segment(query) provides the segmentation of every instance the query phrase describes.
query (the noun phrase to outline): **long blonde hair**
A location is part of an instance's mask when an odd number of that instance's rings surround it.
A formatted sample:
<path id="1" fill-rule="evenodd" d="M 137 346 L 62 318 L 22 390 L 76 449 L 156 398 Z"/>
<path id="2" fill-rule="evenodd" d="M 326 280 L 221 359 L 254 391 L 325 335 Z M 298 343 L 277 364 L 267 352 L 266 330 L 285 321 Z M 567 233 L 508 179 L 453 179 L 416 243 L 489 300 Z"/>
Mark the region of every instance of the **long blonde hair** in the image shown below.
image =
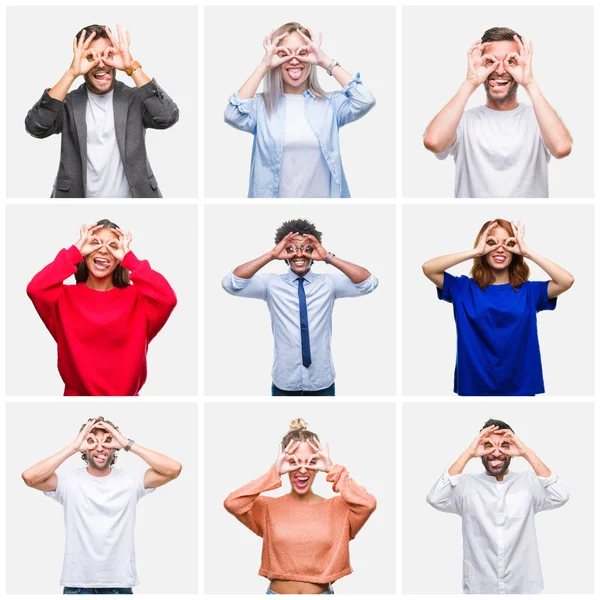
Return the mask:
<path id="1" fill-rule="evenodd" d="M 279 68 L 274 68 L 267 73 L 264 83 L 263 94 L 265 105 L 268 113 L 276 108 L 283 92 L 282 76 Z M 319 83 L 317 75 L 317 70 L 312 64 L 308 64 L 309 71 L 308 82 L 308 89 L 318 98 L 323 98 L 326 93 L 322 88 Z M 283 25 L 274 31 L 271 37 L 271 42 L 277 37 L 285 33 L 292 33 L 298 30 L 311 39 L 311 35 L 307 29 L 297 22 L 291 22 Z"/>

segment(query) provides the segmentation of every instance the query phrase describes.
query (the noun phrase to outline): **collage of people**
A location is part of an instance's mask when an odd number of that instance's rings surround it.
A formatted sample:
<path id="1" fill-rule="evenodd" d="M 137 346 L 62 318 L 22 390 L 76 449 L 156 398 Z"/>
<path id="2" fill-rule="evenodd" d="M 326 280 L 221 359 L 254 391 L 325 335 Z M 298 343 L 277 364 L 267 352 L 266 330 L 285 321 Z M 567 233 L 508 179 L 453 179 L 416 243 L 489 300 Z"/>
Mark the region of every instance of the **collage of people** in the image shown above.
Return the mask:
<path id="1" fill-rule="evenodd" d="M 422 599 L 469 594 L 550 594 L 595 597 L 600 568 L 594 541 L 599 539 L 596 375 L 598 253 L 594 182 L 600 177 L 598 116 L 600 8 L 593 1 L 533 0 L 521 5 L 389 0 L 329 0 L 325 4 L 140 0 L 112 4 L 15 0 L 0 7 L 5 42 L 2 184 L 4 247 L 2 264 L 4 354 L 1 399 L 5 442 L 0 507 L 4 507 L 1 597 L 46 597 L 53 594 L 140 594 L 160 598 L 325 594 Z"/>

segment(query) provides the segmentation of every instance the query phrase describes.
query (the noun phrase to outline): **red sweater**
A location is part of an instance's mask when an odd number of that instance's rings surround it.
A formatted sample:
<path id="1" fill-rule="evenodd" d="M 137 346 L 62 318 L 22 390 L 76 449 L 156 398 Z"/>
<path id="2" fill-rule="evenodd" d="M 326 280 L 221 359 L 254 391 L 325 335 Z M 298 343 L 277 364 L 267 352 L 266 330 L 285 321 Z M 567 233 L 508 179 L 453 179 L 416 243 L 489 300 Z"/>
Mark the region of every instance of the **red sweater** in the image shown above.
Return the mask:
<path id="1" fill-rule="evenodd" d="M 131 271 L 130 279 L 135 283 L 124 288 L 116 288 L 102 292 L 91 289 L 84 283 L 66 286 L 63 282 L 76 272 L 76 265 L 84 260 L 76 246 L 60 251 L 54 261 L 37 274 L 28 285 L 27 292 L 42 320 L 57 343 L 58 351 L 58 368 L 65 385 L 64 396 L 137 396 L 145 381 L 147 374 L 146 356 L 148 345 L 165 324 L 177 302 L 174 291 L 164 277 L 151 269 L 147 260 L 140 261 L 130 250 L 124 257 L 120 265 Z"/>

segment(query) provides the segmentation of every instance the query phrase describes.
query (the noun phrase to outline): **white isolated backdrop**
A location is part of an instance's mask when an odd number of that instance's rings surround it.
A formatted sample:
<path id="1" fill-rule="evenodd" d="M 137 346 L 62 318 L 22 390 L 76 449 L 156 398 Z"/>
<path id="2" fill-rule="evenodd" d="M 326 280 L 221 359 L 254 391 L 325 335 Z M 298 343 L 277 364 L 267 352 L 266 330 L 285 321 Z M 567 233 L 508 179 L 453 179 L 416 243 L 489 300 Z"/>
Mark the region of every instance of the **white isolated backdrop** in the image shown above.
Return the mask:
<path id="1" fill-rule="evenodd" d="M 221 288 L 222 278 L 237 266 L 262 255 L 274 247 L 275 232 L 284 221 L 299 218 L 309 219 L 323 234 L 322 245 L 341 258 L 366 268 L 379 279 L 379 287 L 369 295 L 353 298 L 343 298 L 334 303 L 332 351 L 336 374 L 336 395 L 395 395 L 395 336 L 396 326 L 395 279 L 395 205 L 264 205 L 207 205 L 205 209 L 205 392 L 208 396 L 225 395 L 249 396 L 270 395 L 274 345 L 268 308 L 264 301 L 231 296 Z M 258 273 L 284 273 L 289 269 L 283 261 L 273 261 Z M 315 272 L 340 274 L 336 268 L 320 261 L 313 264 Z"/>
<path id="2" fill-rule="evenodd" d="M 594 150 L 593 143 L 594 98 L 593 6 L 467 6 L 403 7 L 402 44 L 403 48 L 403 197 L 454 197 L 454 161 L 452 156 L 441 162 L 422 145 L 423 134 L 429 122 L 456 93 L 466 76 L 468 48 L 488 29 L 497 26 L 508 26 L 534 43 L 533 73 L 545 97 L 567 126 L 574 140 L 571 155 L 561 160 L 551 159 L 549 167 L 549 191 L 551 197 L 570 198 L 591 197 L 593 193 Z M 468 101 L 467 110 L 485 103 L 485 91 L 481 85 Z M 526 92 L 520 88 L 517 94 L 520 103 L 532 104 Z M 574 60 L 569 48 L 577 48 L 577 55 L 583 60 Z"/>
<path id="3" fill-rule="evenodd" d="M 437 511 L 426 502 L 426 495 L 445 469 L 451 465 L 474 439 L 484 423 L 490 418 L 503 420 L 513 428 L 517 436 L 538 455 L 543 462 L 561 478 L 570 493 L 570 500 L 562 507 L 536 515 L 537 536 L 546 593 L 574 594 L 579 593 L 592 594 L 594 569 L 594 510 L 593 403 L 507 402 L 500 403 L 466 402 L 437 403 L 405 402 L 403 406 L 403 517 L 402 526 L 403 548 L 403 594 L 460 594 L 462 590 L 462 537 L 460 516 Z M 533 471 L 523 458 L 514 458 L 509 468 L 515 472 Z M 472 459 L 463 472 L 476 474 L 484 471 L 480 459 Z"/>
<path id="4" fill-rule="evenodd" d="M 179 478 L 158 489 L 137 504 L 135 540 L 136 561 L 140 584 L 134 588 L 134 594 L 197 594 L 198 552 L 198 435 L 196 403 L 159 402 L 154 403 L 90 401 L 85 403 L 8 403 L 6 410 L 6 528 L 7 592 L 15 594 L 58 594 L 63 591 L 59 585 L 64 553 L 63 507 L 39 491 L 26 486 L 21 478 L 22 471 L 64 448 L 76 438 L 80 427 L 89 418 L 102 416 L 116 424 L 122 433 L 144 446 L 164 454 L 180 462 L 184 466 Z M 116 465 L 124 469 L 142 470 L 149 468 L 144 461 L 131 453 L 119 451 Z M 78 454 L 71 457 L 58 469 L 58 473 L 81 468 L 84 464 Z M 31 575 L 35 564 L 35 576 Z"/>
<path id="5" fill-rule="evenodd" d="M 559 396 L 593 395 L 594 352 L 593 333 L 594 314 L 593 205 L 460 205 L 435 205 L 435 220 L 431 220 L 432 205 L 403 205 L 403 394 L 409 396 L 443 396 L 452 395 L 456 348 L 456 332 L 452 304 L 437 299 L 436 286 L 423 275 L 421 266 L 425 261 L 435 257 L 471 249 L 481 226 L 488 220 L 498 218 L 522 222 L 526 225 L 525 241 L 532 250 L 558 264 L 574 275 L 575 285 L 558 298 L 555 311 L 538 312 L 538 328 L 546 395 Z M 548 281 L 550 277 L 531 261 L 526 260 L 530 268 L 530 280 Z M 468 275 L 473 261 L 467 261 L 448 270 L 454 275 Z"/>
<path id="6" fill-rule="evenodd" d="M 323 442 L 329 442 L 332 461 L 346 466 L 351 477 L 377 498 L 377 508 L 354 540 L 350 542 L 350 558 L 354 572 L 334 584 L 335 592 L 343 594 L 395 594 L 396 566 L 396 494 L 396 408 L 395 403 L 341 403 L 305 401 L 301 403 L 206 403 L 205 408 L 205 423 L 204 570 L 204 594 L 264 594 L 269 581 L 259 575 L 262 540 L 238 521 L 224 509 L 223 502 L 229 493 L 267 472 L 276 458 L 278 445 L 287 432 L 292 419 L 302 417 Z M 318 473 L 313 486 L 314 492 L 326 498 L 334 495 L 324 473 Z M 280 497 L 290 491 L 289 479 L 284 475 L 281 487 L 264 495 Z"/>
<path id="7" fill-rule="evenodd" d="M 396 196 L 395 130 L 396 116 L 395 42 L 396 36 L 395 7 L 355 6 L 326 6 L 296 6 L 206 7 L 204 12 L 205 76 L 205 187 L 205 197 L 247 197 L 253 135 L 239 131 L 225 124 L 223 114 L 229 97 L 249 78 L 264 56 L 262 41 L 266 34 L 287 22 L 298 22 L 323 36 L 322 47 L 327 54 L 337 60 L 351 75 L 360 72 L 363 83 L 375 94 L 377 104 L 365 117 L 340 129 L 341 156 L 352 197 L 382 198 Z M 342 89 L 334 79 L 318 66 L 320 84 L 328 92 Z"/>
<path id="8" fill-rule="evenodd" d="M 50 197 L 60 160 L 60 134 L 42 140 L 33 138 L 25 131 L 24 122 L 27 113 L 42 95 L 44 90 L 55 85 L 69 67 L 73 57 L 72 42 L 75 35 L 82 27 L 95 23 L 108 25 L 116 37 L 116 24 L 130 31 L 132 57 L 141 63 L 145 73 L 156 81 L 175 102 L 180 110 L 179 122 L 167 130 L 147 130 L 146 143 L 149 159 L 164 197 L 196 197 L 198 193 L 197 173 L 198 163 L 198 8 L 192 6 L 36 6 L 34 7 L 8 7 L 6 36 L 8 93 L 6 97 L 7 107 L 7 194 L 8 198 L 33 197 Z M 117 71 L 117 79 L 131 87 L 136 85 L 124 72 Z M 81 76 L 72 86 L 71 92 L 84 82 Z M 37 32 L 34 42 L 31 37 L 31 32 Z"/>
<path id="9" fill-rule="evenodd" d="M 177 295 L 178 303 L 164 327 L 150 344 L 147 357 L 148 377 L 140 395 L 192 396 L 197 393 L 197 235 L 197 207 L 193 205 L 49 205 L 10 205 L 6 207 L 6 273 L 11 285 L 7 287 L 6 300 L 7 321 L 6 326 L 6 391 L 8 396 L 52 396 L 64 394 L 64 385 L 57 369 L 57 346 L 26 294 L 26 286 L 36 273 L 52 261 L 61 248 L 68 248 L 78 240 L 81 224 L 108 218 L 133 235 L 131 250 L 141 259 L 147 259 L 152 267 L 166 278 Z M 74 276 L 64 283 L 74 284 Z"/>

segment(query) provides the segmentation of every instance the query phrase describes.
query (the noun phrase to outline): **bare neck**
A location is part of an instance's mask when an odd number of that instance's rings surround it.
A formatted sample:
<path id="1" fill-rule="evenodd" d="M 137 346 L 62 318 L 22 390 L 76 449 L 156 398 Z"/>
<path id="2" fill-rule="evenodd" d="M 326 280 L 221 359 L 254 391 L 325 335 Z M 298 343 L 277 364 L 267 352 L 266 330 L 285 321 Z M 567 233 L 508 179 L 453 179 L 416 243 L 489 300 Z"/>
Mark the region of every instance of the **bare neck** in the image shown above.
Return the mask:
<path id="1" fill-rule="evenodd" d="M 498 285 L 505 284 L 510 282 L 508 269 L 503 269 L 503 270 L 495 272 L 494 274 L 495 278 L 495 282 L 491 285 Z"/>
<path id="2" fill-rule="evenodd" d="M 86 285 L 90 288 L 97 291 L 108 291 L 114 288 L 112 277 L 104 277 L 100 279 L 89 273 L 87 278 Z"/>
<path id="3" fill-rule="evenodd" d="M 291 94 L 300 95 L 304 93 L 308 88 L 308 80 L 303 85 L 298 87 L 292 86 L 283 81 L 283 88 L 284 94 Z"/>
<path id="4" fill-rule="evenodd" d="M 519 105 L 516 94 L 506 100 L 501 102 L 496 102 L 487 97 L 485 106 L 490 109 L 498 111 L 507 111 L 516 109 Z"/>
<path id="5" fill-rule="evenodd" d="M 97 469 L 90 465 L 88 465 L 86 469 L 89 474 L 95 477 L 104 477 L 110 475 L 112 469 L 110 467 L 101 470 Z"/>

